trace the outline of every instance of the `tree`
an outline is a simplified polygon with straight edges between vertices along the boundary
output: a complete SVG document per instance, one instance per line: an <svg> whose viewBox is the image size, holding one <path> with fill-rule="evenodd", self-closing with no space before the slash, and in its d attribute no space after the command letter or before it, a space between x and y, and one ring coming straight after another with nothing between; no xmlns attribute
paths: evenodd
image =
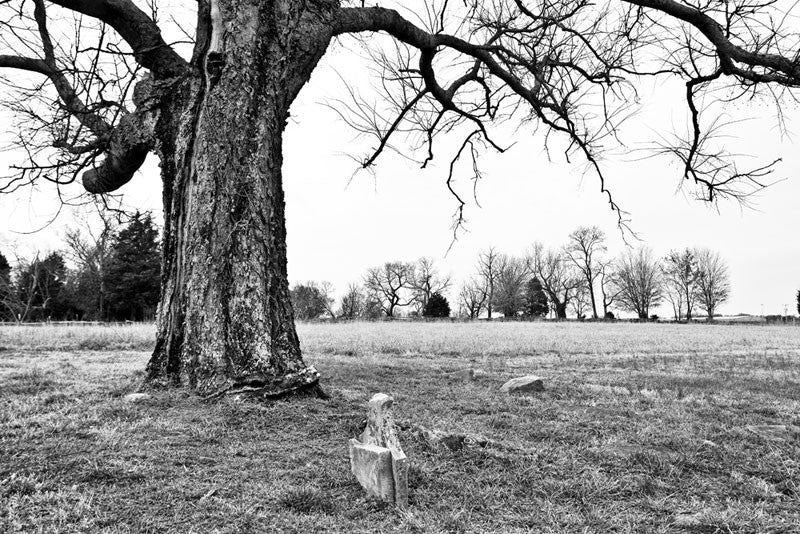
<svg viewBox="0 0 800 534"><path fill-rule="evenodd" d="M290 291L290 295L296 319L307 320L317 319L329 310L332 300L324 289L312 280L304 284L295 284Z"/></svg>
<svg viewBox="0 0 800 534"><path fill-rule="evenodd" d="M138 321L145 320L154 316L159 297L161 279L160 244L158 238L158 230L149 214L136 213L124 228L119 231L112 244L104 281L108 293L107 302L109 317L116 320L129 320Z"/></svg>
<svg viewBox="0 0 800 534"><path fill-rule="evenodd" d="M14 291L12 284L11 273L11 266L5 256L0 251L0 321L15 320L16 318L13 314L10 301Z"/></svg>
<svg viewBox="0 0 800 534"><path fill-rule="evenodd" d="M464 283L459 293L459 305L461 309L461 315L471 319L475 319L479 318L488 300L488 288L484 284L485 280L473 278Z"/></svg>
<svg viewBox="0 0 800 534"><path fill-rule="evenodd" d="M667 297L676 309L676 319L680 319L682 315L687 321L691 321L698 293L699 271L695 250L688 248L681 251L672 250L664 259L662 268L664 276ZM685 314L681 311L685 307Z"/></svg>
<svg viewBox="0 0 800 534"><path fill-rule="evenodd" d="M347 290L341 299L339 309L338 317L344 319L355 319L361 316L364 310L365 305L363 292L361 288L358 284L350 284Z"/></svg>
<svg viewBox="0 0 800 534"><path fill-rule="evenodd" d="M798 316L799 314L800 316L800 290L799 289L796 296Z"/></svg>
<svg viewBox="0 0 800 534"><path fill-rule="evenodd" d="M619 295L620 291L619 285L615 283L616 279L614 260L604 260L599 262L599 278L604 319L614 319L614 314L609 310Z"/></svg>
<svg viewBox="0 0 800 534"><path fill-rule="evenodd" d="M443 293L449 288L451 281L450 275L444 276L440 275L436 267L433 259L423 257L418 260L415 267L413 280L410 282L411 288L414 293L418 310L424 314L428 301L434 293Z"/></svg>
<svg viewBox="0 0 800 534"><path fill-rule="evenodd" d="M483 285L486 289L486 298L485 305L488 315L488 319L492 320L493 311L495 300L495 290L498 279L503 269L506 258L504 255L497 253L494 247L491 247L485 251L480 253L478 259L478 273L482 280Z"/></svg>
<svg viewBox="0 0 800 534"><path fill-rule="evenodd" d="M101 227L95 232L87 220L83 222L82 228L78 227L67 230L64 237L68 256L75 266L75 271L71 273L68 281L69 299L71 304L82 313L82 319L103 320L108 317L107 303L108 291L106 286L107 276L107 271L112 255L112 245L115 240L115 226L112 221L101 213Z"/></svg>
<svg viewBox="0 0 800 534"><path fill-rule="evenodd" d="M422 314L424 317L439 318L445 318L450 316L450 307L446 298L439 293L437 292L432 294L427 302Z"/></svg>
<svg viewBox="0 0 800 534"><path fill-rule="evenodd" d="M44 259L40 259L38 255L30 262L20 266L17 280L14 285L17 293L15 304L15 313L20 321L64 320L69 315L70 307L66 297L65 286L67 270L63 257L59 252L51 252Z"/></svg>
<svg viewBox="0 0 800 534"><path fill-rule="evenodd" d="M382 267L376 267L369 270L366 275L364 281L365 286L372 300L378 302L386 317L393 317L398 308L407 306L415 302L416 296L413 292L413 282L415 278L415 267L413 263L396 262L386 262Z"/></svg>
<svg viewBox="0 0 800 534"><path fill-rule="evenodd" d="M600 157L633 103L634 81L645 75L677 76L686 82L688 135L656 150L678 159L685 181L696 184L704 199L745 198L773 167L742 168L724 151L713 120L701 120L696 101L727 83L747 88L738 95L775 94L800 82L795 54L783 51L794 44L786 15L773 16L774 6L741 0L695 5L673 0L616 0L604 3L566 1L426 2L419 12L404 15L393 9L335 0L287 0L283 2L199 0L191 52L166 41L156 20L186 20L188 16L169 17L143 11L131 0L11 0L0 4L4 35L0 52L0 68L27 71L6 85L9 104L29 126L20 136L31 160L2 187L7 190L44 178L62 185L80 176L87 192L110 193L130 181L150 151L159 155L164 189L163 282L155 348L146 374L150 383L184 383L206 397L245 391L272 396L299 390L317 390L318 373L303 362L293 320L286 267L286 236L281 171L283 133L291 105L335 37L368 34L385 93L381 109L336 105L346 120L375 136L375 148L361 163L367 169L402 133L423 141L419 158L426 163L436 154L434 139L447 134L458 135L447 181L456 203L456 229L463 218L464 203L454 188L453 172L460 157L472 158L474 175L480 150L505 150L490 126L518 118L547 130L548 141L559 136L590 165L613 210L622 213L606 188ZM372 34L383 32L390 43Z"/></svg>
<svg viewBox="0 0 800 534"><path fill-rule="evenodd" d="M643 246L634 251L629 248L616 262L614 270L613 282L620 308L637 314L639 319L647 320L650 316L650 310L662 300L662 273L660 265L649 248Z"/></svg>
<svg viewBox="0 0 800 534"><path fill-rule="evenodd" d="M542 284L536 276L531 277L526 285L525 295L524 314L530 317L542 317L546 315L549 309L547 296L543 289Z"/></svg>
<svg viewBox="0 0 800 534"><path fill-rule="evenodd" d="M567 315L567 308L581 288L583 281L581 274L577 272L572 262L566 258L563 250L545 249L541 243L536 243L528 259L531 271L540 280L543 289L547 295L557 319L565 319Z"/></svg>
<svg viewBox="0 0 800 534"><path fill-rule="evenodd" d="M525 286L529 276L528 264L521 258L502 256L499 263L499 269L495 285L493 305L506 317L514 317L524 308Z"/></svg>
<svg viewBox="0 0 800 534"><path fill-rule="evenodd" d="M727 264L718 253L707 249L700 249L695 252L697 260L698 277L697 284L698 303L700 308L706 312L708 320L711 321L718 306L727 300L730 292L730 283Z"/></svg>
<svg viewBox="0 0 800 534"><path fill-rule="evenodd" d="M583 275L585 283L585 289L590 301L593 319L598 318L594 288L596 280L601 273L598 256L607 250L604 232L595 226L590 227L580 227L571 233L565 249L567 256Z"/></svg>

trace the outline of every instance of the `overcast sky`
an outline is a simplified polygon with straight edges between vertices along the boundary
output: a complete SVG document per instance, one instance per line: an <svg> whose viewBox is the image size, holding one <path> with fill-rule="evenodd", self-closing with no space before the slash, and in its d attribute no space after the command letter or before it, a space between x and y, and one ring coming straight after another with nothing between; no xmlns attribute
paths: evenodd
<svg viewBox="0 0 800 534"><path fill-rule="evenodd" d="M501 138L516 143L505 155L488 154L481 162L484 174L477 191L480 207L471 201L466 210L467 229L452 246L451 218L456 205L445 186L446 167L454 146L443 143L437 164L424 169L390 152L379 161L375 174L353 174L356 166L351 156L362 156L373 143L360 139L323 103L344 92L334 68L347 79L365 83L364 64L340 47L327 55L292 109L292 120L285 137L284 174L287 208L289 274L292 281L328 280L341 292L350 282L358 282L366 269L389 260L411 261L425 255L437 259L443 271L452 273L457 283L451 295L454 299L461 281L473 273L478 252L491 246L510 254L522 254L536 240L553 247L562 245L570 232L580 225L597 225L608 234L609 254L617 254L624 249L616 217L599 191L596 176L586 172L579 157L570 165L558 151L553 151L549 162L541 135L525 129L498 132ZM603 163L610 188L618 204L630 213L632 230L659 255L684 246L708 247L720 252L730 265L733 292L720 313L772 313L795 312L794 296L800 286L800 152L797 138L783 138L776 128L775 109L765 100L729 105L731 118L748 119L729 130L731 151L754 155L753 166L782 156L774 178L780 181L753 199L754 207L745 209L730 201L711 208L678 188L680 172L672 161L661 159L642 159L637 147L684 128L686 115L682 84L662 79L640 87L644 108L621 132L630 152L611 155ZM38 189L0 197L0 248L7 256L13 247L25 254L58 248L65 227L74 224L67 212L38 234L22 235L42 225L59 207L48 183ZM128 205L160 214L161 187L156 159L152 156L136 178L122 189ZM800 115L795 104L784 106L790 130L800 130ZM0 171L19 160L18 153L0 152ZM457 186L469 197L471 188L465 166ZM10 141L9 131L2 131L4 144ZM0 114L1 124L9 124L8 116ZM672 313L663 307L661 315Z"/></svg>

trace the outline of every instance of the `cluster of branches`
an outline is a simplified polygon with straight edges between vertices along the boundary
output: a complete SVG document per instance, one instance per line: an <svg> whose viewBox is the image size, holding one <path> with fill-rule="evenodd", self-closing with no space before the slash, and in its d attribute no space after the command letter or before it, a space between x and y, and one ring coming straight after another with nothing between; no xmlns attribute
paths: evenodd
<svg viewBox="0 0 800 534"><path fill-rule="evenodd" d="M332 106L350 126L373 140L374 148L360 162L367 169L388 149L417 159L424 169L439 150L450 152L447 186L456 200L455 229L464 222L465 192L456 187L456 168L465 159L473 193L480 175L479 160L483 150L505 151L511 143L500 139L506 122L529 124L544 130L548 154L553 139L560 139L568 162L576 153L599 179L599 188L625 228L625 214L610 195L600 160L613 146L626 147L620 136L620 126L634 111L640 99L635 86L643 77L664 75L684 81L687 112L686 131L653 141L649 154L671 156L679 165L684 183L695 184L697 197L712 202L724 197L745 201L764 186L777 161L743 168L724 146L724 110L703 106L705 94L720 94L724 102L764 94L779 104L800 84L800 61L795 51L799 39L783 27L789 18L778 2L745 0L684 2L677 0L629 0L595 3L582 0L504 0L489 2L425 2L425 11L414 15L419 27L392 11L375 7L369 14L355 10L342 18L343 34L369 22L370 29L386 31L391 37L382 46L372 37L364 46L379 80L380 99L372 103L356 86L348 86L348 98ZM460 141L444 145L437 139L448 133ZM398 138L415 150L396 148Z"/></svg>
<svg viewBox="0 0 800 534"><path fill-rule="evenodd" d="M7 258L0 252L0 321L99 320L105 321L146 320L154 317L159 296L160 280L160 248L157 229L150 216L136 213L127 223L121 225L108 218L101 217L102 225L97 229L89 223L67 230L64 236L64 249L43 255L38 253L29 259L17 257L13 268Z"/></svg>
<svg viewBox="0 0 800 534"><path fill-rule="evenodd" d="M570 234L567 244L558 248L547 248L538 242L522 257L507 256L491 248L479 254L475 275L462 285L459 295L460 315L475 319L485 313L490 320L498 311L505 317L533 317L545 315L549 311L558 319L566 318L570 309L579 320L587 317L611 319L615 317L613 310L635 313L640 319L648 319L652 309L666 299L673 304L676 319L691 320L693 311L698 308L704 311L709 319L713 317L719 305L727 300L731 290L727 265L718 253L705 249L688 249L670 252L664 259L657 259L647 247L628 249L616 258L607 255L606 235L596 227L580 227Z"/></svg>

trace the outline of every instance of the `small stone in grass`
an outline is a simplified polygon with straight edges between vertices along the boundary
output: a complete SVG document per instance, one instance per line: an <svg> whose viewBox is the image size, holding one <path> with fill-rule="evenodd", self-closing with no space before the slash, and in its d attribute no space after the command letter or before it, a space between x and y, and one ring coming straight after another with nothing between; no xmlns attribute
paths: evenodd
<svg viewBox="0 0 800 534"><path fill-rule="evenodd" d="M144 393L131 393L123 397L123 400L130 403L136 403L150 399L152 397L148 394Z"/></svg>
<svg viewBox="0 0 800 534"><path fill-rule="evenodd" d="M518 393L539 392L544 390L542 378L534 375L520 377L511 379L501 386L501 391L511 394L512 393Z"/></svg>

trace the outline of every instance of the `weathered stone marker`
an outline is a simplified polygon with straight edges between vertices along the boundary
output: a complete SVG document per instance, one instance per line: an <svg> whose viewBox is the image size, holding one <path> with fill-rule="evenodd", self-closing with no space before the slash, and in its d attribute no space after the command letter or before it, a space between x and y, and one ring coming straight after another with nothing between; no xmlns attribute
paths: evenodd
<svg viewBox="0 0 800 534"><path fill-rule="evenodd" d="M408 460L399 443L391 410L393 399L386 394L378 393L369 400L367 425L364 431L358 439L349 439L349 451L352 473L369 494L387 502L392 502L401 507L408 506Z"/></svg>

